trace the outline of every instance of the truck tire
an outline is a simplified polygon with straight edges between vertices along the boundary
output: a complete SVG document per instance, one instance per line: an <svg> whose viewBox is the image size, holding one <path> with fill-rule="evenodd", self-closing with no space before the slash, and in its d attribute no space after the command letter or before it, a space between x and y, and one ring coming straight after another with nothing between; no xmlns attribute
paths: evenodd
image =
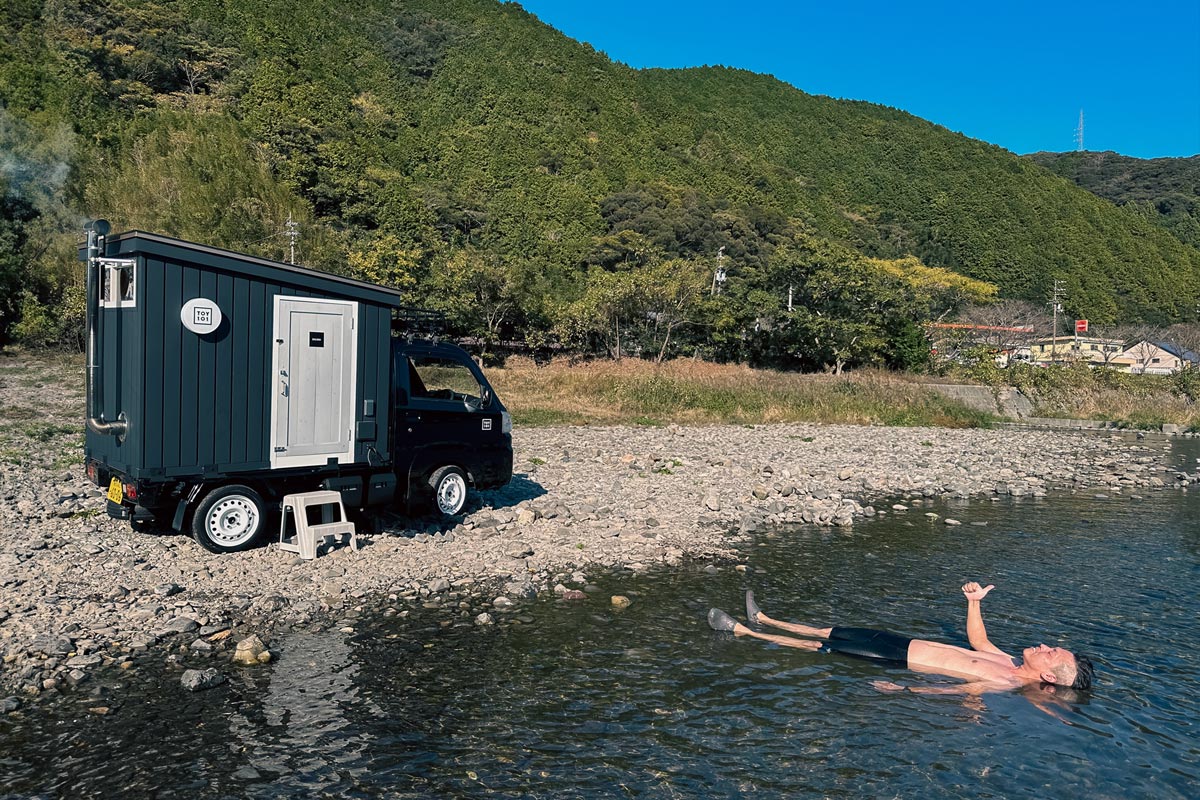
<svg viewBox="0 0 1200 800"><path fill-rule="evenodd" d="M454 516L460 513L466 502L467 496L467 482L465 474L460 468L453 466L445 466L436 470L429 479L429 484L432 491L432 505L435 511L444 516Z"/></svg>
<svg viewBox="0 0 1200 800"><path fill-rule="evenodd" d="M260 495L252 489L243 485L229 485L215 488L203 498L193 514L192 523L192 534L196 541L207 550L216 553L226 553L244 551L253 546L265 528L265 505Z"/></svg>

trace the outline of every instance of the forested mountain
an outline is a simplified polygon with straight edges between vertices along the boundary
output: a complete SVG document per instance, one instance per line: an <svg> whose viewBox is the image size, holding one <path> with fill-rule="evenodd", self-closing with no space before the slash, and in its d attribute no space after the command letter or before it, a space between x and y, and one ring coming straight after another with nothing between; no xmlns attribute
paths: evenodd
<svg viewBox="0 0 1200 800"><path fill-rule="evenodd" d="M1200 247L1200 155L1183 158L1138 159L1111 152L1041 152L1028 155L1031 160L1103 198L1159 222L1182 241L1195 247Z"/></svg>
<svg viewBox="0 0 1200 800"><path fill-rule="evenodd" d="M1165 321L1191 314L1200 291L1200 254L1139 215L1091 195L1028 160L890 108L808 95L772 78L732 69L632 70L544 25L516 4L481 0L174 0L12 0L0 26L0 136L5 212L0 228L0 334L49 339L67 335L78 316L79 293L72 247L87 216L280 259L288 250L281 233L289 215L300 223L298 261L408 290L416 303L447 308L461 331L488 340L519 338L615 352L696 353L805 368L870 362L906 364L925 352L917 322L996 295L1044 301L1054 278L1066 282L1069 310L1098 321L1143 318Z"/></svg>

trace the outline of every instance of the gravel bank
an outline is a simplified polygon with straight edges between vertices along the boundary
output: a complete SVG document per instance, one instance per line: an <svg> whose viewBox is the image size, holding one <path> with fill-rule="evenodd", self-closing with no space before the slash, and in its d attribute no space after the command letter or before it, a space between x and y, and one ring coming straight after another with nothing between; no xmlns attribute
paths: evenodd
<svg viewBox="0 0 1200 800"><path fill-rule="evenodd" d="M1038 496L1059 489L1115 495L1190 484L1200 478L1162 468L1163 444L1056 432L918 429L807 425L640 428L553 428L516 430L516 479L505 489L474 497L462 519L449 524L385 518L357 553L342 547L306 563L269 545L244 554L212 556L184 535L139 533L105 516L101 491L86 482L82 467L83 370L77 365L0 356L0 655L0 685L24 697L86 683L91 671L112 665L130 668L142 654L167 653L177 663L229 656L245 632L268 634L273 626L340 623L379 603L396 615L418 606L451 609L459 624L488 624L538 592L574 592L586 584L589 570L677 564L685 558L735 558L738 543L764 527L792 523L847 526L878 513L901 513L904 497Z"/></svg>

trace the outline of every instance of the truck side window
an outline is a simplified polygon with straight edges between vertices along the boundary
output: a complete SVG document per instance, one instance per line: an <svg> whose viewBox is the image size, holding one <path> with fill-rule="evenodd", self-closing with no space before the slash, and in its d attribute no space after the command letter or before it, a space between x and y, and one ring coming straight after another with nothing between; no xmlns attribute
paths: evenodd
<svg viewBox="0 0 1200 800"><path fill-rule="evenodd" d="M410 391L411 396L416 397L426 397L427 391L417 370L411 359L408 359L408 367Z"/></svg>
<svg viewBox="0 0 1200 800"><path fill-rule="evenodd" d="M410 385L412 396L431 399L461 402L470 399L478 400L482 393L481 388L473 373L466 365L456 361L432 356L410 358Z"/></svg>

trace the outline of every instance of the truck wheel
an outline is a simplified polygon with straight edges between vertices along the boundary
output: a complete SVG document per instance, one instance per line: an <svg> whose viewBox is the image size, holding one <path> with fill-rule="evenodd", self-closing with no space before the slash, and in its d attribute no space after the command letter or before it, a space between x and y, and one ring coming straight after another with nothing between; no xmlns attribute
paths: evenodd
<svg viewBox="0 0 1200 800"><path fill-rule="evenodd" d="M196 509L192 521L192 535L200 545L211 552L224 553L243 551L251 547L265 527L265 505L259 494L249 487L242 485L229 485L220 487L207 494Z"/></svg>
<svg viewBox="0 0 1200 800"><path fill-rule="evenodd" d="M435 509L444 516L453 516L460 513L465 504L467 496L467 483L465 475L460 468L452 466L445 466L435 471L429 479L429 484L432 490Z"/></svg>

